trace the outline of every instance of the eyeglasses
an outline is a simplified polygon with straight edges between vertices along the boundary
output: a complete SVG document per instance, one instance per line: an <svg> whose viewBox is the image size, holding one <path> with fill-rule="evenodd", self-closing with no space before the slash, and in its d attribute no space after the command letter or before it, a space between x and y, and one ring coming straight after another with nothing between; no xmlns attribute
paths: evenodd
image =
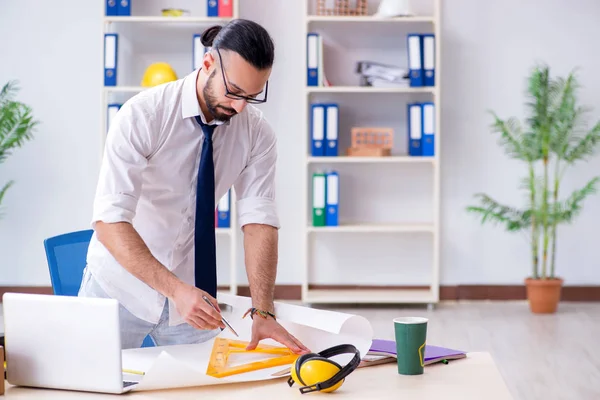
<svg viewBox="0 0 600 400"><path fill-rule="evenodd" d="M226 93L225 94L226 97L236 100L244 100L249 103L256 104L265 103L267 100L268 84L268 80L267 80L264 91L264 98L258 99L254 97L250 97L236 94L230 91L225 78L225 73L222 60L221 55L218 48L215 48L219 57L222 75Z"/></svg>

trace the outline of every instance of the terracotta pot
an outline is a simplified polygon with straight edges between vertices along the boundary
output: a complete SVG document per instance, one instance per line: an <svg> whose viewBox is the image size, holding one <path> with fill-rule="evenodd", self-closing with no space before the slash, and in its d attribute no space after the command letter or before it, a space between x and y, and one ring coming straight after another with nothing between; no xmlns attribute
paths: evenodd
<svg viewBox="0 0 600 400"><path fill-rule="evenodd" d="M537 279L528 278L525 280L527 296L531 312L539 314L555 313L560 299L563 282L563 278Z"/></svg>

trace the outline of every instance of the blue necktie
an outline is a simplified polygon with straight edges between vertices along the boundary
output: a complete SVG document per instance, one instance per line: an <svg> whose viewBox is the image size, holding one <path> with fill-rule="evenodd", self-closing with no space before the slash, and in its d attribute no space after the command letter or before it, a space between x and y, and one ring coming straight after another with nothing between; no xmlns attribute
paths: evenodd
<svg viewBox="0 0 600 400"><path fill-rule="evenodd" d="M195 233L195 286L205 291L212 296L216 297L217 286L216 267L215 219L215 179L213 159L213 149L212 134L217 125L208 125L203 123L200 117L196 116L196 120L204 132L204 138L199 165L197 182Z"/></svg>

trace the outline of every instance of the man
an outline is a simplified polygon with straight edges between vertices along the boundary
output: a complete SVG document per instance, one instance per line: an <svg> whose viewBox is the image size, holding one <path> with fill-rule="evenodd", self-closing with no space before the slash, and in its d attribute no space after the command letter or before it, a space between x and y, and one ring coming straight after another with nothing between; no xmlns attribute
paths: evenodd
<svg viewBox="0 0 600 400"><path fill-rule="evenodd" d="M258 109L248 103L266 102L269 78L274 58L274 44L265 29L252 21L236 20L222 28L218 26L207 29L202 36L203 45L212 48L203 58L202 67L182 79L149 89L135 96L122 106L110 126L94 204L92 225L95 231L88 251L87 264L79 295L115 298L119 300L123 348L139 347L148 333L160 345L203 342L215 336L225 327L219 313L202 299L205 295L217 309L214 216L215 204L233 184L236 192L240 224L243 230L247 273L252 297L252 337L248 349L254 349L262 338L272 338L299 354L310 351L277 322L273 307L273 295L276 273L279 223L274 200L276 138L272 128Z"/></svg>

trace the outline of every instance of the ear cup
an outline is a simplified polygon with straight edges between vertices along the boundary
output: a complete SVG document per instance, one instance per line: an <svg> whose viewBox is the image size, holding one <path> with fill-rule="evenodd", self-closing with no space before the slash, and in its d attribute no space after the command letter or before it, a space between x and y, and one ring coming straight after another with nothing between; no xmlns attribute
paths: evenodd
<svg viewBox="0 0 600 400"><path fill-rule="evenodd" d="M292 365L290 371L290 376L287 382L290 387L295 383L299 384L301 393L306 393L314 391L332 392L338 389L343 383L348 375L357 368L360 362L360 352L352 344L341 344L324 350L319 353L311 353L299 356ZM350 353L354 355L351 361L343 367L341 365L330 358L343 353Z"/></svg>
<svg viewBox="0 0 600 400"><path fill-rule="evenodd" d="M330 379L339 372L342 368L339 364L332 360L319 356L306 359L299 367L299 372L298 381L306 386L311 386L321 382L324 382ZM342 379L334 385L320 391L327 392L332 392L338 389L342 384L344 380Z"/></svg>
<svg viewBox="0 0 600 400"><path fill-rule="evenodd" d="M308 353L300 356L295 360L291 367L291 377L293 380L295 382L302 385L307 385L302 382L302 378L298 376L300 370L300 366L307 360L311 358L322 357L318 354L314 353Z"/></svg>

